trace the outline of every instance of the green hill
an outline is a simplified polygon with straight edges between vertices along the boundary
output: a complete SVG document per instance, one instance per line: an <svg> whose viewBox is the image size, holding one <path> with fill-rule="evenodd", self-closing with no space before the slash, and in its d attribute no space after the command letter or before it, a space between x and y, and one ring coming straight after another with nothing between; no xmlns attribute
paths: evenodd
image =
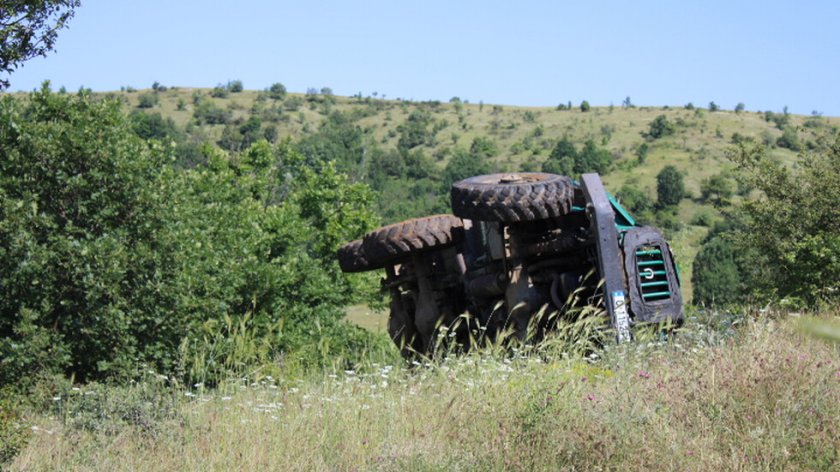
<svg viewBox="0 0 840 472"><path fill-rule="evenodd" d="M650 216L641 219L666 228L684 273L690 274L693 260L710 224L720 217L720 208L701 198L701 185L715 175L730 176L732 166L725 157L727 150L740 140L752 140L767 145L773 158L790 163L798 151L817 147L821 130L840 127L840 118L792 115L781 112L751 112L697 108L690 104L673 107L593 107L584 112L580 106L530 107L470 103L454 98L447 103L432 101L421 102L357 96L343 97L312 91L306 94L274 94L264 91L233 92L220 86L215 89L162 88L102 94L119 98L138 111L163 117L181 135L177 139L194 143L211 142L233 151L262 136L277 142L285 138L312 141L312 149L334 159L356 179L369 181L380 192L383 223L438 211L446 211L445 169L455 153L469 149L476 138L482 138L491 148L482 154L488 171L540 170L557 141L565 136L579 147L590 139L612 157L612 169L603 176L607 187L620 195L625 184L643 192L651 202L656 202L656 175L667 165L674 165L684 177L687 196L681 202L673 224L661 224ZM393 154L401 148L408 172L400 178L390 175L376 181L373 175L387 159L372 162L370 156ZM647 136L655 119L663 115L672 132L657 139ZM687 300L691 297L690 277L684 277ZM338 113L344 118L336 124L328 119ZM644 159L639 158L641 146L648 148ZM412 165L422 169L412 174Z"/></svg>

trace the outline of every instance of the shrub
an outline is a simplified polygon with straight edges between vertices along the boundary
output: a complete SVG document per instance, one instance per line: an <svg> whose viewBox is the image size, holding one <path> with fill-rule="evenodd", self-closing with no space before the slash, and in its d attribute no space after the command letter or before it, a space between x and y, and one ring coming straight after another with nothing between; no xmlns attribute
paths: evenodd
<svg viewBox="0 0 840 472"><path fill-rule="evenodd" d="M744 279L736 261L736 252L730 241L721 236L717 236L704 243L693 264L692 279L694 303L708 305L735 303L742 300L745 292Z"/></svg>
<svg viewBox="0 0 840 472"><path fill-rule="evenodd" d="M683 177L675 167L671 165L667 165L661 170L657 176L657 201L661 207L674 206L678 204L685 194Z"/></svg>
<svg viewBox="0 0 840 472"><path fill-rule="evenodd" d="M227 87L223 85L219 84L211 90L210 95L214 98L227 98L229 95L229 91Z"/></svg>
<svg viewBox="0 0 840 472"><path fill-rule="evenodd" d="M588 101L585 100L581 102L580 108L581 112L586 112L590 111L590 105Z"/></svg>
<svg viewBox="0 0 840 472"><path fill-rule="evenodd" d="M203 99L195 106L193 114L198 124L208 124L212 125L217 124L226 124L231 120L232 116L231 112L222 108L217 106L214 101L205 99Z"/></svg>
<svg viewBox="0 0 840 472"><path fill-rule="evenodd" d="M701 183L701 199L705 202L709 201L718 206L728 203L728 199L731 198L735 191L734 182L727 176L722 174L718 174L705 179Z"/></svg>
<svg viewBox="0 0 840 472"><path fill-rule="evenodd" d="M644 135L651 139L657 139L674 134L676 128L674 124L668 120L665 115L659 115L649 124L649 131Z"/></svg>
<svg viewBox="0 0 840 472"><path fill-rule="evenodd" d="M241 93L244 89L243 84L241 80L234 80L228 82L226 87L229 92L232 93Z"/></svg>
<svg viewBox="0 0 840 472"><path fill-rule="evenodd" d="M740 251L752 251L749 264L754 275L751 282L763 296L790 297L809 305L824 301L831 303L840 297L840 214L837 210L837 197L840 193L840 139L836 138L826 150L799 155L795 166L787 167L769 157L762 146L742 146L728 156L738 165L747 186L759 191L757 198L745 201L738 211L744 218L744 227L734 234Z"/></svg>
<svg viewBox="0 0 840 472"><path fill-rule="evenodd" d="M151 108L157 105L159 100L157 94L153 93L143 93L138 96L138 103L137 108Z"/></svg>
<svg viewBox="0 0 840 472"><path fill-rule="evenodd" d="M277 100L282 100L286 97L287 91L286 87L281 83L278 82L271 85L268 90L270 98Z"/></svg>
<svg viewBox="0 0 840 472"><path fill-rule="evenodd" d="M776 141L776 146L788 149L795 152L801 151L803 147L798 135L798 134L794 128L790 126L785 126L783 129L783 134Z"/></svg>
<svg viewBox="0 0 840 472"><path fill-rule="evenodd" d="M195 170L173 171L164 147L146 143L134 133L118 102L92 100L86 95L58 95L44 89L24 100L6 96L0 102L0 360L0 384L24 386L33 372L73 374L78 381L136 375L138 362L171 372L179 358L197 359L188 355L203 346L207 331L229 319L235 324L247 318L248 328L258 343L267 346L268 358L306 346L326 335L334 340L322 349L324 359L353 340L343 333L341 306L349 300L351 281L338 271L334 251L343 242L359 236L375 223L371 209L372 193L364 185L352 184L329 163L316 162L317 171L303 166L304 158L288 145L276 150L263 140L234 157L208 146L202 148L208 166Z"/></svg>

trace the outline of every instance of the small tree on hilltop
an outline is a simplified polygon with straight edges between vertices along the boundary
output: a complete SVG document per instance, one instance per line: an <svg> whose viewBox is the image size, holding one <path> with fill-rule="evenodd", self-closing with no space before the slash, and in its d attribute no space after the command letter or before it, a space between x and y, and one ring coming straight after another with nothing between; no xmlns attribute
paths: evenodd
<svg viewBox="0 0 840 472"><path fill-rule="evenodd" d="M580 108L582 112L586 112L590 111L590 105L588 101L584 100L583 100L580 106Z"/></svg>
<svg viewBox="0 0 840 472"><path fill-rule="evenodd" d="M281 100L285 98L287 91L286 87L281 83L278 82L271 85L269 89L269 94L270 98L277 100Z"/></svg>
<svg viewBox="0 0 840 472"><path fill-rule="evenodd" d="M241 80L232 80L234 81L229 81L227 85L227 89L232 93L241 93L244 89L243 84Z"/></svg>
<svg viewBox="0 0 840 472"><path fill-rule="evenodd" d="M670 207L678 204L685 194L683 177L674 166L668 165L662 169L657 176L657 200L660 207Z"/></svg>

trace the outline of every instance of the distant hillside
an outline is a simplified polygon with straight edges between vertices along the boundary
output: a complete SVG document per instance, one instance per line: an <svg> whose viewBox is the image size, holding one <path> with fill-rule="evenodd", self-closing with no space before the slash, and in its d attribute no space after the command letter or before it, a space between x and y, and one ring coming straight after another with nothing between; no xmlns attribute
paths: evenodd
<svg viewBox="0 0 840 472"><path fill-rule="evenodd" d="M715 175L732 179L726 151L740 140L752 140L766 144L775 158L789 163L799 150L818 147L821 133L840 127L840 118L791 115L782 112L712 111L689 104L672 107L593 107L584 112L579 104L562 104L557 107L520 107L464 102L454 97L449 103L393 100L367 96L343 97L330 95L328 90L303 94L285 94L285 90L235 92L230 87L212 89L164 88L106 93L125 101L128 106L146 114L159 114L181 137L193 142L211 142L233 151L262 136L276 142L288 138L305 142L313 152L335 157L349 174L372 184L382 195L382 213L384 222L446 210L445 175L448 163L459 150L469 150L475 139L480 137L487 171L540 170L557 142L565 136L579 148L589 139L612 156L612 168L603 176L608 189L620 195L625 185L644 193L652 204L656 199L656 175L667 165L673 165L683 174L687 196L681 202L672 224L664 224L683 270L687 299L691 297L690 277L692 262L710 224L720 217L719 207L727 204L700 198L702 185ZM669 130L656 140L650 135L652 122L662 115ZM382 168L395 162L401 171L383 174ZM658 216L641 219L663 226Z"/></svg>

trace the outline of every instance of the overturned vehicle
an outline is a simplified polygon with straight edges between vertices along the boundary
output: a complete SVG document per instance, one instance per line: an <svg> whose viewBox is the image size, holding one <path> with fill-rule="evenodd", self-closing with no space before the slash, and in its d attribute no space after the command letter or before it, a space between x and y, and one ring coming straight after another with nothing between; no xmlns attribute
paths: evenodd
<svg viewBox="0 0 840 472"><path fill-rule="evenodd" d="M631 339L631 326L640 323L682 323L683 315L679 276L668 244L658 229L638 225L630 214L605 190L598 174L584 174L579 182L564 176L545 173L516 173L475 176L455 183L451 190L452 215L438 215L413 219L380 228L338 249L340 268L347 273L383 269L382 289L390 293L389 334L405 356L428 354L434 351L440 328L446 326L462 345L469 345L469 330L477 327L490 336L508 331L522 340L538 318L548 312L562 317L577 299L601 307L619 342Z"/></svg>

